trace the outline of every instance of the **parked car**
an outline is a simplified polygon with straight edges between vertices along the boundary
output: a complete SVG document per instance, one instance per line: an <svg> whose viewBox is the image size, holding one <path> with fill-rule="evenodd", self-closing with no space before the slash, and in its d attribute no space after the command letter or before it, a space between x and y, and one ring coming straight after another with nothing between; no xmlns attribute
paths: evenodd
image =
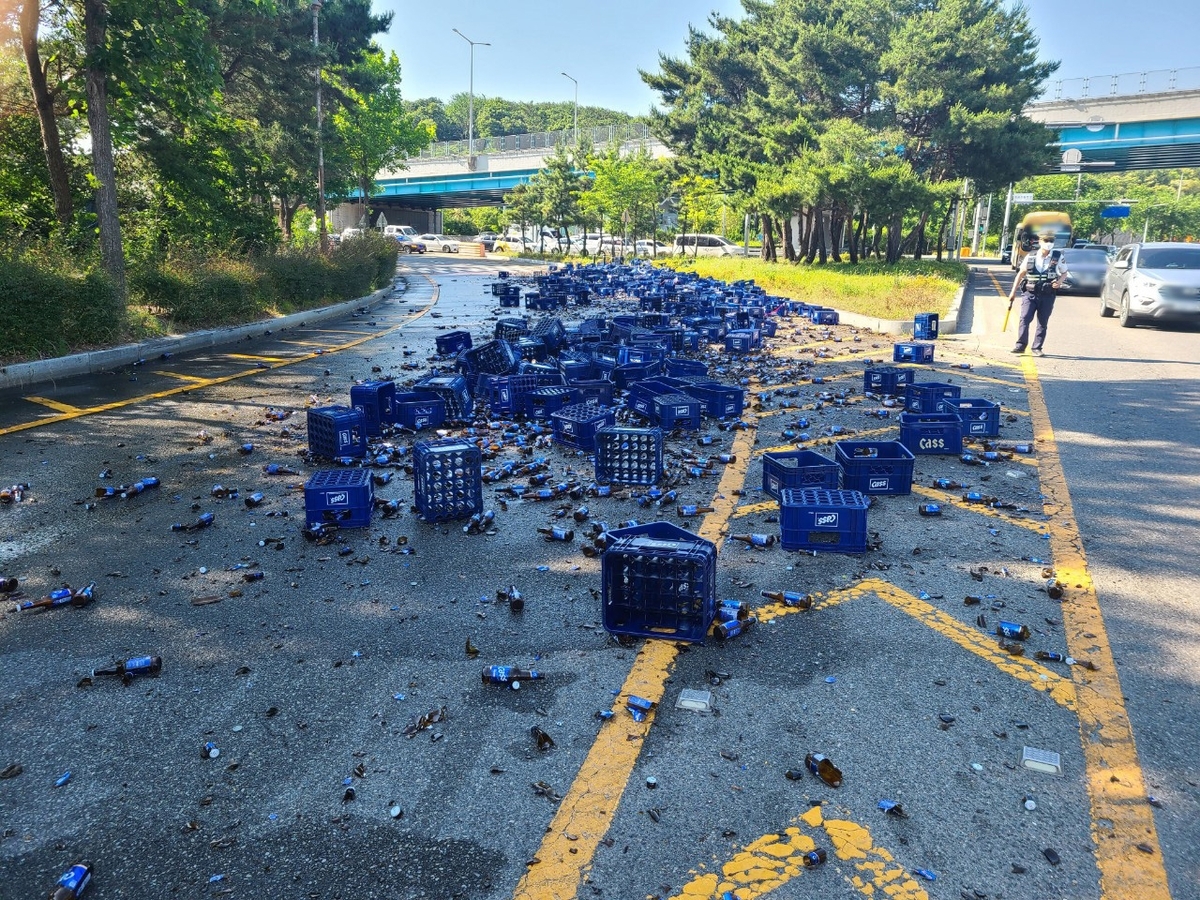
<svg viewBox="0 0 1200 900"><path fill-rule="evenodd" d="M400 252L412 254L413 253L425 254L427 251L427 245L422 241L405 234L395 234L393 237L399 246Z"/></svg>
<svg viewBox="0 0 1200 900"><path fill-rule="evenodd" d="M673 249L674 254L705 256L733 256L742 255L742 251L739 246L718 235L710 234L681 234L675 238Z"/></svg>
<svg viewBox="0 0 1200 900"><path fill-rule="evenodd" d="M1171 321L1200 324L1200 245L1178 242L1157 242L1142 244L1132 244L1122 248L1109 265L1101 291L1101 315L1106 318L1118 314L1123 328L1145 323Z"/></svg>
<svg viewBox="0 0 1200 900"><path fill-rule="evenodd" d="M384 236L393 237L397 235L405 235L416 238L418 233L414 227L406 225L386 225L383 229Z"/></svg>
<svg viewBox="0 0 1200 900"><path fill-rule="evenodd" d="M493 251L498 252L520 253L527 252L536 252L537 247L526 240L519 237L501 237L496 240L493 245Z"/></svg>
<svg viewBox="0 0 1200 900"><path fill-rule="evenodd" d="M1094 245L1083 248L1074 248L1062 251L1062 260L1068 271L1068 275L1057 293L1071 293L1099 295L1108 266L1109 260L1107 253Z"/></svg>
<svg viewBox="0 0 1200 900"><path fill-rule="evenodd" d="M485 232L480 234L476 237L476 241L481 244L486 252L492 251L499 236L494 233Z"/></svg>
<svg viewBox="0 0 1200 900"><path fill-rule="evenodd" d="M661 242L650 240L638 240L635 244L635 252L638 257L653 257L666 254L671 251L669 246Z"/></svg>
<svg viewBox="0 0 1200 900"><path fill-rule="evenodd" d="M459 253L459 243L456 239L436 234L424 234L419 236L419 240L425 243L429 248L446 253Z"/></svg>
<svg viewBox="0 0 1200 900"><path fill-rule="evenodd" d="M363 236L363 228L344 228L340 235L340 240L345 241L354 238Z"/></svg>

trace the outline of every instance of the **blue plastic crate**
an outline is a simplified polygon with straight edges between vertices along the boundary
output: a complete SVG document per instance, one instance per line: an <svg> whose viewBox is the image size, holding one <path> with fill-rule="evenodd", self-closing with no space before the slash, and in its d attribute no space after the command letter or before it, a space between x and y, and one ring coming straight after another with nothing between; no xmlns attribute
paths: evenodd
<svg viewBox="0 0 1200 900"><path fill-rule="evenodd" d="M499 304L501 308L519 308L520 304L520 297L518 292L513 294L505 294L499 297Z"/></svg>
<svg viewBox="0 0 1200 900"><path fill-rule="evenodd" d="M680 379L682 392L702 402L705 414L719 419L740 417L744 411L745 399L745 392L742 388L723 384L709 379L692 376L686 376Z"/></svg>
<svg viewBox="0 0 1200 900"><path fill-rule="evenodd" d="M446 416L444 400L437 394L429 392L410 392L397 394L394 401L394 422L417 431L427 428L437 428L444 423Z"/></svg>
<svg viewBox="0 0 1200 900"><path fill-rule="evenodd" d="M959 455L962 451L962 422L955 413L905 413L900 414L900 442L914 454L931 455Z"/></svg>
<svg viewBox="0 0 1200 900"><path fill-rule="evenodd" d="M529 333L528 324L524 318L500 318L494 328L494 339L504 339L512 344Z"/></svg>
<svg viewBox="0 0 1200 900"><path fill-rule="evenodd" d="M436 351L440 355L451 355L472 347L472 338L468 331L458 330L435 336Z"/></svg>
<svg viewBox="0 0 1200 900"><path fill-rule="evenodd" d="M651 486L657 484L663 474L663 435L659 428L604 427L596 432L595 477L598 484L618 484Z"/></svg>
<svg viewBox="0 0 1200 900"><path fill-rule="evenodd" d="M525 414L533 419L549 421L551 415L564 407L578 403L580 398L579 392L573 388L565 386L546 386L536 388L525 394Z"/></svg>
<svg viewBox="0 0 1200 900"><path fill-rule="evenodd" d="M481 452L478 446L461 439L444 439L432 441L419 441L414 444L413 466L415 486L415 503L422 518L428 523L461 520L482 511L482 489Z"/></svg>
<svg viewBox="0 0 1200 900"><path fill-rule="evenodd" d="M809 314L812 322L817 325L839 325L839 314L836 310L818 307L811 307Z"/></svg>
<svg viewBox="0 0 1200 900"><path fill-rule="evenodd" d="M914 339L919 341L936 340L939 335L939 316L935 313L917 313L914 317L914 324L913 335Z"/></svg>
<svg viewBox="0 0 1200 900"><path fill-rule="evenodd" d="M915 379L914 370L895 367L874 367L864 370L864 391L887 395L899 395L904 393L905 386L913 383Z"/></svg>
<svg viewBox="0 0 1200 900"><path fill-rule="evenodd" d="M530 330L531 336L540 338L550 351L552 353L556 352L566 344L566 331L560 319L556 318L544 318L535 323Z"/></svg>
<svg viewBox="0 0 1200 900"><path fill-rule="evenodd" d="M761 347L761 333L753 328L744 330L732 330L727 332L725 336L725 348L726 352L745 353Z"/></svg>
<svg viewBox="0 0 1200 900"><path fill-rule="evenodd" d="M661 347L651 346L619 346L617 359L618 365L655 363L665 361L666 353Z"/></svg>
<svg viewBox="0 0 1200 900"><path fill-rule="evenodd" d="M654 377L662 372L662 362L649 362L646 363L619 365L612 369L611 379L619 389L628 389L632 383ZM601 360L597 359L597 363L602 366Z"/></svg>
<svg viewBox="0 0 1200 900"><path fill-rule="evenodd" d="M553 431L553 442L575 449L593 453L595 449L596 433L600 428L614 426L615 416L612 409L585 403L563 407L550 415Z"/></svg>
<svg viewBox="0 0 1200 900"><path fill-rule="evenodd" d="M961 386L937 382L915 382L907 385L904 392L906 410L913 413L935 413L941 411L940 407L943 400L961 397Z"/></svg>
<svg viewBox="0 0 1200 900"><path fill-rule="evenodd" d="M855 490L868 495L907 495L911 493L915 456L900 442L843 441L835 443L835 459L842 470L842 490Z"/></svg>
<svg viewBox="0 0 1200 900"><path fill-rule="evenodd" d="M999 435L1000 427L1000 404L981 398L969 398L955 397L942 400L939 411L958 415L962 425L963 436L986 437L995 437Z"/></svg>
<svg viewBox="0 0 1200 900"><path fill-rule="evenodd" d="M776 321L767 319L761 323L760 328L764 337L772 338L776 337L778 324Z"/></svg>
<svg viewBox="0 0 1200 900"><path fill-rule="evenodd" d="M796 550L850 554L866 553L868 499L858 490L801 489L785 489L781 496L781 548L788 551Z"/></svg>
<svg viewBox="0 0 1200 900"><path fill-rule="evenodd" d="M586 379L572 381L569 386L578 391L582 402L590 402L595 405L606 406L612 406L614 402L615 390L615 385L606 379Z"/></svg>
<svg viewBox="0 0 1200 900"><path fill-rule="evenodd" d="M518 352L504 338L498 338L478 346L466 349L461 353L460 358L468 364L470 372L499 375L504 375L514 372L520 359Z"/></svg>
<svg viewBox="0 0 1200 900"><path fill-rule="evenodd" d="M909 342L898 342L893 345L893 362L933 363L934 358L934 345L929 343Z"/></svg>
<svg viewBox="0 0 1200 900"><path fill-rule="evenodd" d="M701 427L702 403L695 398L682 394L660 394L652 397L652 418L663 430L697 430Z"/></svg>
<svg viewBox="0 0 1200 900"><path fill-rule="evenodd" d="M703 643L716 614L716 549L713 543L667 523L656 523L663 536L634 535L619 538L605 550L602 559L602 619L605 630L613 634Z"/></svg>
<svg viewBox="0 0 1200 900"><path fill-rule="evenodd" d="M331 406L307 410L307 430L309 451L314 455L332 459L342 457L363 458L366 454L366 428L364 412L343 406Z"/></svg>
<svg viewBox="0 0 1200 900"><path fill-rule="evenodd" d="M477 391L477 397L481 402L486 403L492 415L513 416L524 411L526 394L537 387L537 376L528 374L500 376L482 376Z"/></svg>
<svg viewBox="0 0 1200 900"><path fill-rule="evenodd" d="M761 490L778 501L784 489L796 490L821 488L831 490L838 489L841 471L836 462L815 451L807 450L765 453L762 458L763 476Z"/></svg>
<svg viewBox="0 0 1200 900"><path fill-rule="evenodd" d="M345 528L366 527L370 525L374 504L373 486L370 471L359 468L341 468L332 470L319 470L314 472L304 486L306 524L310 527L321 524L333 524Z"/></svg>
<svg viewBox="0 0 1200 900"><path fill-rule="evenodd" d="M414 386L415 391L425 393L435 393L444 400L446 418L450 420L469 420L473 411L473 400L468 389L466 378L461 375L431 375L418 380Z"/></svg>
<svg viewBox="0 0 1200 900"><path fill-rule="evenodd" d="M697 360L679 359L673 359L666 360L666 371L668 375L673 377L690 376L708 377L708 367L706 363Z"/></svg>
<svg viewBox="0 0 1200 900"><path fill-rule="evenodd" d="M363 413L367 436L380 436L382 429L382 425L394 422L395 383L391 381L376 381L352 385L350 392L351 407Z"/></svg>

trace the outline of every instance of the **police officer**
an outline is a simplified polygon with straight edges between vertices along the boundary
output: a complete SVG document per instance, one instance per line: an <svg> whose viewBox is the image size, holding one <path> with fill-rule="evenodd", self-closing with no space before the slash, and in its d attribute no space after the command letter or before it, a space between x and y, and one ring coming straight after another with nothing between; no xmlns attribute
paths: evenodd
<svg viewBox="0 0 1200 900"><path fill-rule="evenodd" d="M1018 325L1017 341L1011 352L1019 354L1023 353L1029 340L1029 328L1035 317L1037 322L1031 347L1032 354L1039 357L1043 355L1042 349L1046 335L1048 322L1053 310L1057 291L1068 272L1059 252L1054 251L1055 233L1051 228L1040 232L1038 251L1026 255L1014 279L1009 298L1010 306L1019 289L1023 295Z"/></svg>

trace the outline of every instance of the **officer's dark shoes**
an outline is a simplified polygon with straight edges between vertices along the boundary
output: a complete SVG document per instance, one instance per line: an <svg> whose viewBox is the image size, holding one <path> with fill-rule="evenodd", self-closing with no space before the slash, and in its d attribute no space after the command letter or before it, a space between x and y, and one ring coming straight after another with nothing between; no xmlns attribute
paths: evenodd
<svg viewBox="0 0 1200 900"><path fill-rule="evenodd" d="M1020 346L1014 346L1010 352L1016 354L1020 354L1024 352L1024 347Z"/></svg>

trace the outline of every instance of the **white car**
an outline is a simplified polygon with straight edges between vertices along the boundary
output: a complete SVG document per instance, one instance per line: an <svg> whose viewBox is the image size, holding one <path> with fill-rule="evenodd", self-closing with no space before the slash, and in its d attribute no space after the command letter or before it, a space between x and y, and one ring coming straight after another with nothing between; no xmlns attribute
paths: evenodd
<svg viewBox="0 0 1200 900"><path fill-rule="evenodd" d="M635 252L638 257L652 257L665 255L670 252L670 247L663 243L657 241L647 240L638 240L635 245Z"/></svg>
<svg viewBox="0 0 1200 900"><path fill-rule="evenodd" d="M363 229L359 228L347 227L341 232L340 239L342 242L353 238L361 237L363 234Z"/></svg>
<svg viewBox="0 0 1200 900"><path fill-rule="evenodd" d="M460 245L456 239L436 234L424 234L417 237L421 242L425 243L429 250L435 250L447 253L458 253Z"/></svg>

